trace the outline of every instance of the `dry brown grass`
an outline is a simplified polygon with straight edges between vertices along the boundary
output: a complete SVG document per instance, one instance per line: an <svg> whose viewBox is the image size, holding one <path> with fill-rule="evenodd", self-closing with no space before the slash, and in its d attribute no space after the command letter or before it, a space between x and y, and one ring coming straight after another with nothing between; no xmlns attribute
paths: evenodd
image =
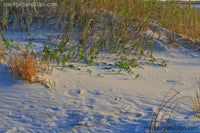
<svg viewBox="0 0 200 133"><path fill-rule="evenodd" d="M0 44L0 65L5 59L5 52L3 46L1 45L1 41Z"/></svg>
<svg viewBox="0 0 200 133"><path fill-rule="evenodd" d="M192 101L193 111L196 117L200 118L200 80L197 81L198 85L199 88L195 90L195 95L196 96L192 97Z"/></svg>
<svg viewBox="0 0 200 133"><path fill-rule="evenodd" d="M15 80L15 78L19 78L24 80L28 82L29 83L41 83L48 87L50 89L54 91L55 91L56 84L55 80L52 80L52 81L45 75L50 74L54 73L53 72L53 67L51 67L50 63L37 61L37 60L34 55L33 52L23 50L23 52L21 51L17 51L14 55L10 53L8 58L6 62L7 62L8 67L11 71L13 80Z"/></svg>
<svg viewBox="0 0 200 133"><path fill-rule="evenodd" d="M153 111L149 128L149 133L154 133L161 132L157 129L162 129L162 132L166 132L167 123L168 124L169 124L171 120L172 116L180 101L184 100L186 98L191 98L192 106L192 108L191 109L195 116L195 117L200 118L200 77L197 81L198 88L197 89L196 88L194 93L195 95L191 97L192 96L185 95L187 96L182 96L180 95L183 90L186 90L184 89L178 91L172 88L168 90L168 91L165 95L159 107L155 108ZM190 112L192 111L185 109L186 110ZM170 95L171 94L173 95Z"/></svg>
<svg viewBox="0 0 200 133"><path fill-rule="evenodd" d="M163 27L168 29L174 33L180 34L184 37L191 39L198 40L199 42L200 32L200 19L199 10L195 8L191 7L190 3L183 7L180 2L172 1L167 1L164 5L156 0L148 0L150 1L142 0L91 0L45 0L46 3L56 3L59 5L56 7L32 7L28 8L14 7L6 7L2 6L0 10L0 16L2 25L2 29L8 27L8 19L11 13L14 17L15 21L13 22L15 26L23 30L27 28L29 29L31 25L34 21L40 20L46 24L51 20L56 20L52 25L60 26L67 31L65 32L73 33L73 27L77 26L81 27L80 30L87 29L88 25L92 29L94 29L95 24L105 22L105 27L118 24L121 29L119 30L127 32L132 27L137 27L137 31L145 31L152 22L158 22L158 27ZM106 23L107 19L111 20L109 13L112 13L115 18L116 18L116 22ZM4 5L2 4L9 1L6 0L1 0L0 5ZM24 0L14 0L20 3L24 2ZM173 33L169 39L174 41ZM68 21L69 25L66 25L66 21ZM44 1L39 0L40 2L44 2ZM116 29L113 27L113 31Z"/></svg>
<svg viewBox="0 0 200 133"><path fill-rule="evenodd" d="M16 76L22 79L27 81L29 83L38 82L42 82L44 81L44 77L45 73L52 74L53 70L49 63L39 62L36 59L34 55L34 54L29 51L19 51L12 55L10 51L9 57L7 61L7 64L12 73L12 76L14 80Z"/></svg>
<svg viewBox="0 0 200 133"><path fill-rule="evenodd" d="M188 97L189 96L183 96L182 97L181 92L185 90L185 89L180 90L176 90L172 88L169 89L163 98L161 104L160 103L159 107L155 108L153 111L149 128L149 133L166 132L168 124L170 124L175 111L177 107L181 100ZM161 130L158 129L160 128Z"/></svg>
<svg viewBox="0 0 200 133"><path fill-rule="evenodd" d="M15 55L11 55L10 53L9 57L8 62L7 61L8 66L12 73L13 79L16 77L20 77L21 79L25 80L29 83L32 83L33 82L35 77L37 74L37 70L36 63L34 55L33 55L29 52L20 53L16 52L18 53L15 53Z"/></svg>

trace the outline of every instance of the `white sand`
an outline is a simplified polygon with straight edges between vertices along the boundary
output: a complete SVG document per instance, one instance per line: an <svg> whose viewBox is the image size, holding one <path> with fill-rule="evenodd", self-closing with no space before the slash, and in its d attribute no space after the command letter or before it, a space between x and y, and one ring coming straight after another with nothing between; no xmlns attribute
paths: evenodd
<svg viewBox="0 0 200 133"><path fill-rule="evenodd" d="M56 91L52 91L40 84L29 84L21 80L17 80L14 84L12 81L10 72L6 72L4 64L0 64L0 133L8 132L9 133L14 133L18 132L23 133L41 132L42 133L53 132L57 133L69 129L69 132L116 132L114 133L123 132L131 133L140 132L145 132L144 127L150 124L152 112L161 102L163 97L167 91L174 85L174 89L179 90L189 88L182 92L181 96L189 96L193 95L196 84L195 79L199 77L200 71L200 52L192 50L186 49L182 47L175 49L166 49L166 44L158 42L159 49L155 49L155 56L159 58L158 62L164 60L168 63L166 68L158 66L146 65L133 69L134 74L129 74L123 71L119 74L107 70L104 64L91 66L81 63L73 63L77 66L81 66L82 70L75 70L68 67L62 70L58 67L54 67L54 73L50 78L56 80ZM200 119L195 119L192 113L190 98L181 101L176 110L173 117L173 124L181 126L197 126L199 130L183 130L183 132L199 132L200 128L199 124ZM27 33L18 31L14 31L11 29L6 31L6 37L11 38L18 44L25 44L24 39ZM38 30L32 31L31 36L41 38L46 37L55 31L48 29ZM112 55L105 54L101 54L98 59L100 60L115 64L112 60ZM42 41L35 41L37 48L42 47ZM87 72L88 69L92 70L92 75ZM167 132L180 132L176 130L170 130ZM139 79L135 79L136 74L140 75ZM102 57L110 57L108 60ZM96 76L100 73L101 77ZM68 62L66 65L72 64ZM117 70L119 68L113 67Z"/></svg>

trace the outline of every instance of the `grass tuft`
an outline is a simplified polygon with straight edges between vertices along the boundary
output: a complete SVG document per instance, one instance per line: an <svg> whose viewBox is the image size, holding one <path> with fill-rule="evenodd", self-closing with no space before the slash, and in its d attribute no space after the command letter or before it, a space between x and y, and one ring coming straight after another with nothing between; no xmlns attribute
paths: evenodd
<svg viewBox="0 0 200 133"><path fill-rule="evenodd" d="M195 90L195 96L191 98L192 102L193 111L195 116L199 118L200 118L200 80L197 80L198 86L199 88Z"/></svg>
<svg viewBox="0 0 200 133"><path fill-rule="evenodd" d="M0 41L0 64L4 62L2 61L5 61L5 53L4 48L1 43Z"/></svg>
<svg viewBox="0 0 200 133"><path fill-rule="evenodd" d="M167 126L170 122L174 112L179 102L179 100L185 97L178 97L179 94L180 96L181 91L183 91L184 90L178 91L176 90L172 88L168 90L168 91L165 95L159 107L155 108L153 111L149 128L149 133L157 133L159 128L162 129L162 132L165 132ZM163 122L164 121L166 122ZM161 127L163 128L160 128Z"/></svg>
<svg viewBox="0 0 200 133"><path fill-rule="evenodd" d="M9 56L8 63L7 63L10 70L11 70L13 77L13 81L15 77L19 77L24 80L25 80L29 83L32 83L33 82L35 77L37 74L37 69L36 65L35 56L33 55L29 52L25 52L22 54L21 52L21 54L17 52L17 53L14 54L16 55L12 55L10 54Z"/></svg>

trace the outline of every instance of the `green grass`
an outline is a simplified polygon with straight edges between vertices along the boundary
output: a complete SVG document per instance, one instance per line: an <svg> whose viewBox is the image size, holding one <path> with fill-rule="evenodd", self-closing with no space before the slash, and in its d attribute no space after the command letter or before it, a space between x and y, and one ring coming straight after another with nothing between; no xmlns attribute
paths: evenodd
<svg viewBox="0 0 200 133"><path fill-rule="evenodd" d="M2 6L1 13L0 12L2 26L0 27L3 29L7 28L10 23L8 16L9 14L13 14L16 20L18 27L23 30L28 29L28 32L30 32L30 28L33 22L39 19L46 20L50 18L61 21L61 25L60 26L68 31L70 35L74 30L74 26L76 25L80 27L80 33L84 36L80 37L80 41L84 44L87 39L88 35L91 31L95 27L97 23L103 23L105 24L98 28L106 28L111 27L115 28L111 31L113 39L117 38L120 33L121 39L117 41L124 41L123 37L125 38L130 37L127 29L132 26L136 26L138 31L144 31L148 29L148 26L157 21L158 26L164 27L171 30L172 32L181 34L189 38L199 39L200 33L199 28L200 30L200 15L198 10L194 8L189 5L182 7L180 3L166 1L165 5L155 0L143 1L145 0L92 0L88 1L72 0L54 0L53 2L59 5L56 7L32 7L28 8L12 7L6 7ZM0 5L8 1L6 0L1 0ZM68 25L64 25L64 21L69 21ZM173 42L173 34L169 36ZM121 30L119 34L116 34L115 31L119 31L119 29ZM17 0L14 2L23 2L23 0ZM46 0L46 2L52 3L52 0ZM117 15L120 19L115 18ZM116 26L120 27L118 30ZM64 18L69 18L68 20Z"/></svg>
<svg viewBox="0 0 200 133"><path fill-rule="evenodd" d="M34 54L44 61L53 61L64 68L66 63L69 61L82 61L86 60L90 67L96 59L99 53L106 52L119 56L128 57L128 55L134 55L134 58L120 59L116 64L116 65L130 72L130 67L136 67L141 64L137 63L142 59L145 59L149 64L157 62L157 58L153 57L153 46L156 40L147 40L145 33L150 27L157 31L159 27L170 29L165 31L165 33L168 38L169 43L173 44L175 41L175 35L178 34L198 42L200 38L200 14L198 10L189 5L182 7L180 3L166 1L164 5L156 0L151 0L147 1L143 0L91 0L87 1L83 0L55 0L53 1L59 5L56 7L32 7L28 8L14 7L8 7L2 6L0 13L0 21L3 44L7 49L13 48L17 49L21 48L17 45L12 45L12 40L7 39L2 31L12 24L9 15L13 15L15 19L14 24L21 30L27 30L28 33L31 32L31 27L34 22L38 20L42 20L44 24L48 24L48 20L51 19L56 20L56 26L64 30L66 34L57 36L62 38L59 44L52 44L52 46L44 44L44 49ZM74 47L66 45L74 35L74 31L78 33L78 45ZM33 49L32 41L26 45L26 49ZM53 36L48 36L47 40L52 41ZM161 66L165 67L167 66L166 62L162 62ZM7 0L2 0L0 3L1 6ZM17 0L14 2L23 2L23 0ZM45 1L51 3L51 0L47 0Z"/></svg>

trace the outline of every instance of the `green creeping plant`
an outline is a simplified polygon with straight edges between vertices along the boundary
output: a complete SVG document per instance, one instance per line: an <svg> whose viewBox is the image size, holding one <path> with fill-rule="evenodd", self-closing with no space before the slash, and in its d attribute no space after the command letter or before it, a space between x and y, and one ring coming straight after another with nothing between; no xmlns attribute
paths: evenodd
<svg viewBox="0 0 200 133"><path fill-rule="evenodd" d="M167 67L167 65L166 61L163 60L161 64L162 67Z"/></svg>
<svg viewBox="0 0 200 133"><path fill-rule="evenodd" d="M131 59L129 62L129 64L132 66L130 67L135 67L139 66L138 59Z"/></svg>
<svg viewBox="0 0 200 133"><path fill-rule="evenodd" d="M64 68L66 63L68 60L67 55L64 54L62 57L62 67Z"/></svg>
<svg viewBox="0 0 200 133"><path fill-rule="evenodd" d="M138 73L135 77L135 79L138 79L140 75Z"/></svg>
<svg viewBox="0 0 200 133"><path fill-rule="evenodd" d="M92 71L89 69L86 71L90 74L92 74Z"/></svg>
<svg viewBox="0 0 200 133"><path fill-rule="evenodd" d="M155 63L158 59L159 58L151 57L151 59L149 61L150 65L152 63Z"/></svg>
<svg viewBox="0 0 200 133"><path fill-rule="evenodd" d="M98 75L99 78L101 76L99 72Z"/></svg>
<svg viewBox="0 0 200 133"><path fill-rule="evenodd" d="M92 59L88 60L87 61L88 65L91 66L93 65L91 64L95 61Z"/></svg>
<svg viewBox="0 0 200 133"><path fill-rule="evenodd" d="M119 74L122 70L120 68L117 73Z"/></svg>
<svg viewBox="0 0 200 133"><path fill-rule="evenodd" d="M78 48L78 54L79 60L82 60L84 58L83 49L79 47Z"/></svg>
<svg viewBox="0 0 200 133"><path fill-rule="evenodd" d="M131 71L131 69L126 70L128 71L129 74Z"/></svg>
<svg viewBox="0 0 200 133"><path fill-rule="evenodd" d="M126 61L121 61L121 60L117 62L116 65L117 66L118 66L127 70L128 68L129 70L129 63Z"/></svg>

